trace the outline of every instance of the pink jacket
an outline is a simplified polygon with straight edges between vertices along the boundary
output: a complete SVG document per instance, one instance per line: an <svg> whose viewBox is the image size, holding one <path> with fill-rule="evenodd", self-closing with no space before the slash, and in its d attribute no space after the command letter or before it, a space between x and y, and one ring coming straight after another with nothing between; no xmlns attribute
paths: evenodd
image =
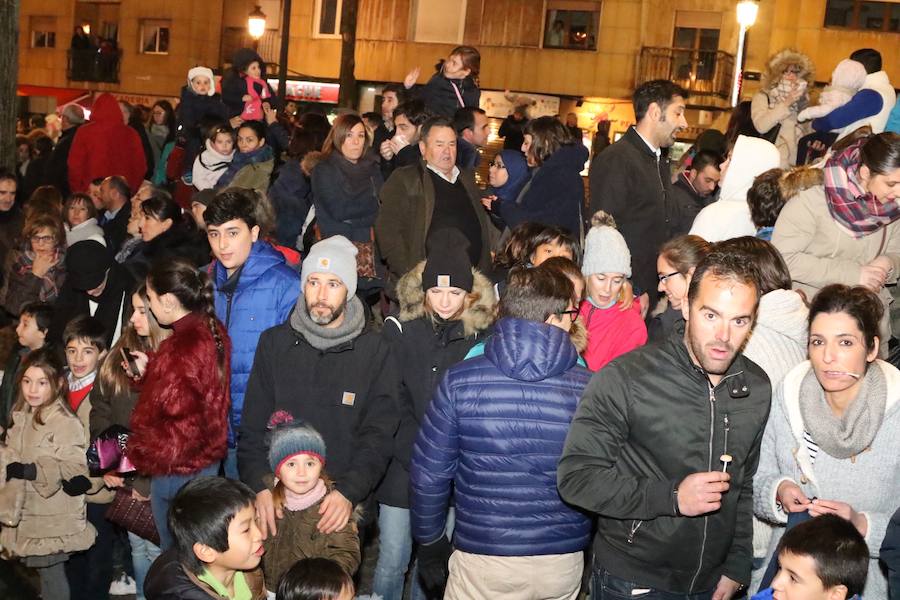
<svg viewBox="0 0 900 600"><path fill-rule="evenodd" d="M639 303L635 301L630 310L621 311L618 303L607 309L597 308L586 299L580 306L579 315L587 331L589 344L583 354L590 371L597 371L614 359L646 343L647 339L646 326L641 316Z"/></svg>

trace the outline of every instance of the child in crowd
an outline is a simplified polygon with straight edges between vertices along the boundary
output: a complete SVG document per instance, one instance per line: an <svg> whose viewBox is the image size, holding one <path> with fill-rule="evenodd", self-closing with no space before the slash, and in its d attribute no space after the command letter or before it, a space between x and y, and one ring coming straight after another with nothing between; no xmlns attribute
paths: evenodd
<svg viewBox="0 0 900 600"><path fill-rule="evenodd" d="M202 148L203 137L200 124L211 119L221 122L226 121L228 117L226 108L220 96L216 91L214 75L210 68L201 66L190 68L187 78L188 82L181 90L181 99L178 110L181 132L185 140L185 151L183 162L185 174L190 174L194 163L194 159Z"/></svg>
<svg viewBox="0 0 900 600"><path fill-rule="evenodd" d="M205 142L205 148L193 162L193 170L192 183L198 190L202 190L214 188L216 184L234 158L235 133L228 125L220 124L209 129Z"/></svg>
<svg viewBox="0 0 900 600"><path fill-rule="evenodd" d="M63 333L63 340L67 365L66 377L67 381L69 406L82 422L85 428L89 429L90 402L88 398L92 390L100 361L105 357L107 352L106 333L101 322L93 317L82 315L69 322Z"/></svg>
<svg viewBox="0 0 900 600"><path fill-rule="evenodd" d="M355 573L360 563L360 547L356 523L351 519L347 526L336 532L327 535L319 532L317 526L321 517L319 512L322 500L334 487L324 470L326 455L325 442L315 429L293 419L289 413L279 411L272 415L269 426L272 430L268 457L276 479L273 494L277 514L283 515L277 522L277 534L269 536L264 543L266 551L263 561L266 585L272 598L283 575L296 561L306 558L326 558L336 561L349 575Z"/></svg>
<svg viewBox="0 0 900 600"><path fill-rule="evenodd" d="M262 572L258 567L263 554L262 534L256 523L255 494L242 482L216 477L203 477L187 483L173 499L169 512L168 519L174 539L174 548L161 555L152 565L145 581L145 595L149 599L225 598L231 600L262 600L266 598Z"/></svg>
<svg viewBox="0 0 900 600"><path fill-rule="evenodd" d="M5 553L23 559L25 566L37 569L40 576L42 598L49 600L70 598L64 565L70 553L88 549L95 541L95 528L86 522L84 493L89 485L85 455L87 444L84 428L69 407L63 365L55 353L47 347L30 353L23 361L21 373L17 380L18 394L12 415L12 425L6 434L6 446L0 447L0 464L5 465L6 484L2 503L4 514L0 536L0 543Z"/></svg>
<svg viewBox="0 0 900 600"><path fill-rule="evenodd" d="M420 95L427 108L436 115L452 118L457 110L464 107L478 107L481 93L478 83L480 68L480 53L476 48L469 46L459 46L454 48L446 59L441 59L435 66L435 73L421 89ZM404 87L408 90L413 87L420 74L420 68L416 67L404 78Z"/></svg>
<svg viewBox="0 0 900 600"><path fill-rule="evenodd" d="M861 597L866 580L869 564L869 552L865 540L850 521L834 514L825 514L800 523L786 532L779 543L777 552L780 568L773 581L772 587L755 594L753 600L766 600L773 598L780 600L845 600Z"/></svg>
<svg viewBox="0 0 900 600"><path fill-rule="evenodd" d="M546 260L555 256L560 256L575 261L580 255L580 250L576 241L564 230L555 226L547 226L531 222L526 222L520 224L511 230L509 237L502 251L497 254L494 260L494 273L495 289L498 299L503 292L509 272L516 268L526 268L538 266Z"/></svg>
<svg viewBox="0 0 900 600"><path fill-rule="evenodd" d="M103 230L99 225L97 218L99 214L89 195L84 193L73 193L65 202L63 215L66 234L66 247L83 240L92 239L106 245Z"/></svg>
<svg viewBox="0 0 900 600"><path fill-rule="evenodd" d="M265 64L260 55L250 48L243 48L236 51L233 57L231 70L223 80L223 100L227 107L229 117L238 116L244 121L262 121L264 117L263 103L272 104L275 94L266 80Z"/></svg>
<svg viewBox="0 0 900 600"><path fill-rule="evenodd" d="M615 222L611 216L599 210L592 219L592 227L586 237L582 271L587 281L588 297L581 304L579 315L588 332L588 348L583 355L591 371L597 371L615 358L645 344L647 340L647 331L638 302L623 310L622 301L623 288L631 273L631 255L625 240L615 227Z"/></svg>
<svg viewBox="0 0 900 600"><path fill-rule="evenodd" d="M334 561L324 558L309 558L298 561L284 576L279 583L276 600L350 600L354 597L355 591L352 577Z"/></svg>
<svg viewBox="0 0 900 600"><path fill-rule="evenodd" d="M274 167L274 156L272 147L266 144L265 131L265 125L258 121L249 121L242 124L237 131L237 140L238 150L216 183L214 188L219 189L227 187L241 187L255 189L264 193L268 191L270 177Z"/></svg>
<svg viewBox="0 0 900 600"><path fill-rule="evenodd" d="M17 345L11 353L4 368L2 383L0 387L0 428L4 428L11 424L10 415L16 394L20 363L28 353L39 349L44 346L54 313L53 306L47 303L34 302L23 305L16 329Z"/></svg>
<svg viewBox="0 0 900 600"><path fill-rule="evenodd" d="M785 199L781 189L781 180L785 172L780 167L763 172L755 178L751 187L747 192L746 198L754 226L757 228L756 237L766 241L771 241L772 233L778 217L785 203Z"/></svg>

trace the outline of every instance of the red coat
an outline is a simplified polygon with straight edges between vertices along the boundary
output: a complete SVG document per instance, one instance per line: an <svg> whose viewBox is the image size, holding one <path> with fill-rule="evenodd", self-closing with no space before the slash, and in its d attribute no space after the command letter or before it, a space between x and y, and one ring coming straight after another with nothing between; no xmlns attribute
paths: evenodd
<svg viewBox="0 0 900 600"><path fill-rule="evenodd" d="M173 334L163 342L147 366L139 399L131 418L131 430L126 453L140 473L153 476L194 473L224 458L227 450L231 342L223 325L216 321L220 337L225 343L225 379L219 377L216 346L205 315L191 313L172 325Z"/></svg>
<svg viewBox="0 0 900 600"><path fill-rule="evenodd" d="M95 179L115 175L124 176L132 192L136 192L147 170L146 160L140 137L137 132L124 123L123 115L115 98L107 93L102 93L93 103L90 121L76 130L68 158L68 170L69 184L72 192L87 192L90 182Z"/></svg>

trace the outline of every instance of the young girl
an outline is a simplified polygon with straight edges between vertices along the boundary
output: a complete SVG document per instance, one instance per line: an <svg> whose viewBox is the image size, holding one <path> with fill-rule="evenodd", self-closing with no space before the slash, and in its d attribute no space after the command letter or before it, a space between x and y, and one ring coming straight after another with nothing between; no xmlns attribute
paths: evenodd
<svg viewBox="0 0 900 600"><path fill-rule="evenodd" d="M238 151L233 157L231 162L215 184L215 189L221 189L227 187L241 187L255 189L265 193L269 185L269 180L274 167L274 156L271 146L266 144L265 127L260 121L249 121L242 124L237 131L237 139Z"/></svg>
<svg viewBox="0 0 900 600"><path fill-rule="evenodd" d="M187 76L187 84L182 88L178 114L182 134L185 139L185 151L183 162L185 173L190 174L194 163L194 158L201 150L203 138L201 131L201 124L212 120L222 122L228 119L227 111L221 97L216 91L214 75L209 67L197 66L190 69Z"/></svg>
<svg viewBox="0 0 900 600"><path fill-rule="evenodd" d="M478 84L478 78L480 70L480 54L476 48L469 46L458 46L452 50L447 59L440 60L435 66L436 72L422 89L421 98L428 109L436 115L452 119L457 109L465 107L479 107L480 91ZM404 86L407 90L412 89L420 73L420 68L416 67L404 78Z"/></svg>
<svg viewBox="0 0 900 600"><path fill-rule="evenodd" d="M647 342L646 327L642 318L639 303L635 303L627 310L621 310L622 293L625 283L631 275L631 256L625 240L615 228L615 223L612 217L599 210L592 219L592 229L587 233L582 271L587 281L588 298L581 303L579 314L588 332L588 348L583 355L591 371L597 371L615 358Z"/></svg>
<svg viewBox="0 0 900 600"><path fill-rule="evenodd" d="M167 511L172 498L183 484L197 477L216 474L220 462L226 453L227 429L230 341L224 327L215 316L212 287L206 274L190 263L179 259L166 259L153 266L146 279L147 294L151 311L161 325L171 327L173 331L150 360L144 352L132 351L142 384L139 400L131 417L131 431L126 452L139 473L151 476L151 504L163 551L172 546L172 538L167 525Z"/></svg>
<svg viewBox="0 0 900 600"><path fill-rule="evenodd" d="M580 253L578 245L570 235L559 227L543 225L531 222L524 222L513 228L502 251L497 253L494 260L494 272L495 290L498 299L505 288L508 274L515 268L527 268L538 266L546 260L555 256L561 256L574 261Z"/></svg>
<svg viewBox="0 0 900 600"><path fill-rule="evenodd" d="M171 329L161 327L151 312L145 285L141 284L130 300L133 310L127 326L100 366L91 395L90 432L92 440L114 425L129 428L131 417L138 400L138 392L122 364L122 353L125 349L142 352L149 355L155 353L161 344L171 333ZM143 583L151 564L160 553L160 549L153 543L129 532L129 539L134 570L137 600L144 600ZM149 503L150 489L150 478L131 474L126 477L114 472L108 472L103 479L109 488L129 487L135 499Z"/></svg>
<svg viewBox="0 0 900 600"><path fill-rule="evenodd" d="M210 128L205 144L205 148L193 162L192 181L193 185L199 190L214 188L216 184L234 158L235 132L226 125L223 124Z"/></svg>
<svg viewBox="0 0 900 600"><path fill-rule="evenodd" d="M94 542L96 531L86 520L84 493L89 486L86 459L86 436L81 423L68 406L63 364L53 350L42 348L31 353L24 359L19 380L17 401L13 408L12 421L0 459L5 465L6 488L17 488L15 508L15 518L4 521L0 536L0 544L7 553L22 558L25 565L37 569L40 576L42 597L46 600L66 599L70 595L64 565L70 553L88 549Z"/></svg>
<svg viewBox="0 0 900 600"><path fill-rule="evenodd" d="M277 411L270 419L269 426L272 431L269 448L269 461L276 478L273 494L277 514L283 515L277 521L277 534L271 535L264 541L263 567L267 590L277 590L282 576L298 560L306 558L327 558L336 562L348 574L355 574L360 562L360 549L356 523L352 518L343 529L331 534L323 534L316 529L320 519L319 509L322 499L332 490L332 483L323 470L326 460L326 449L322 436L314 429L294 419L286 411Z"/></svg>
<svg viewBox="0 0 900 600"><path fill-rule="evenodd" d="M309 558L298 561L285 575L279 583L276 600L350 600L354 597L355 591L352 577L334 561L324 558Z"/></svg>
<svg viewBox="0 0 900 600"><path fill-rule="evenodd" d="M261 121L264 117L263 106L264 102L272 103L275 95L272 89L266 81L265 63L256 52L248 48L242 48L235 52L232 62L232 68L223 81L222 91L223 100L227 107L229 117L239 116L244 121Z"/></svg>

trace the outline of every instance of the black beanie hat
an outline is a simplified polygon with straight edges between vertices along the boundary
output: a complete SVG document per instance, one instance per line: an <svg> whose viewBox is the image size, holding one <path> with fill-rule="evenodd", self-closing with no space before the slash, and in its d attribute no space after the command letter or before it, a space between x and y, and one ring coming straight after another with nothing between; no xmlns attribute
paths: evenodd
<svg viewBox="0 0 900 600"><path fill-rule="evenodd" d="M471 293L474 283L472 267L468 252L469 243L461 233L452 229L442 229L430 235L427 244L427 257L422 279L422 289L426 291L433 287L456 287Z"/></svg>
<svg viewBox="0 0 900 600"><path fill-rule="evenodd" d="M65 261L67 276L67 282L74 290L83 291L95 289L102 284L107 273L113 263L113 257L106 247L98 241L92 240L85 240L73 244L66 252Z"/></svg>

